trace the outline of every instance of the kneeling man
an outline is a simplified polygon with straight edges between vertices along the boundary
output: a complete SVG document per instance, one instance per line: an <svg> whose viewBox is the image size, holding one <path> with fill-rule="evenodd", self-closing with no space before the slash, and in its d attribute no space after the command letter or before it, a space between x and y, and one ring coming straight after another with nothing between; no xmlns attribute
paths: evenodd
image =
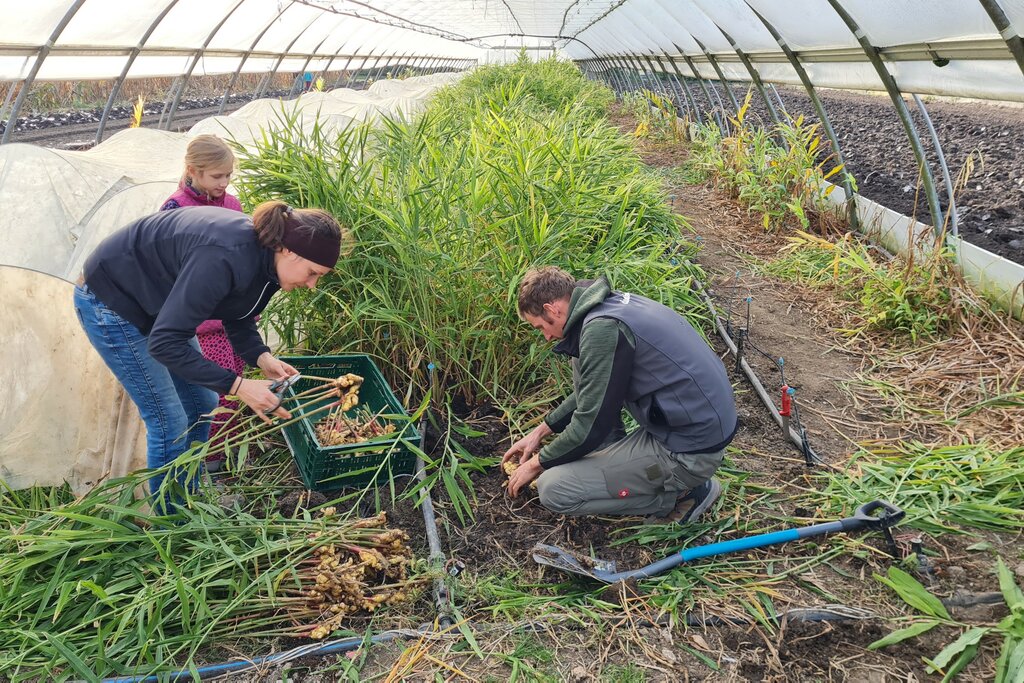
<svg viewBox="0 0 1024 683"><path fill-rule="evenodd" d="M547 510L570 515L647 515L652 522L690 522L708 510L722 490L714 475L737 428L735 397L722 361L683 316L662 304L634 294L612 291L606 278L579 282L558 267L545 267L529 271L519 285L518 314L549 341L560 340L553 350L572 358L574 390L536 429L516 442L503 456L503 464L518 458L519 467L510 478L507 491L514 496L536 479L540 502ZM625 436L620 418L623 406L640 426ZM558 436L542 447L542 441L552 433Z"/></svg>

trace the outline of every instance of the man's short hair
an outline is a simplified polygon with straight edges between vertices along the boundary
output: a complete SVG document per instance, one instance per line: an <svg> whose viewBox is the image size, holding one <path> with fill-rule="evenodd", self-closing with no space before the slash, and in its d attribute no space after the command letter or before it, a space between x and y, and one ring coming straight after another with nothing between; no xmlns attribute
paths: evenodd
<svg viewBox="0 0 1024 683"><path fill-rule="evenodd" d="M529 270L520 282L518 297L518 311L521 318L526 314L537 316L542 315L544 304L570 298L576 283L575 278L565 271L555 266L547 266Z"/></svg>

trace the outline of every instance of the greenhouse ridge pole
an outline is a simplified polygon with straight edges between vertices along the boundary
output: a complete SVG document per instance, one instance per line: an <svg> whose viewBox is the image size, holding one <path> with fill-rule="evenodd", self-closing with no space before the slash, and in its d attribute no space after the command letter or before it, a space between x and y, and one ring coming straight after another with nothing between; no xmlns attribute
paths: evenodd
<svg viewBox="0 0 1024 683"><path fill-rule="evenodd" d="M325 36L316 46L308 56L302 68L302 73L305 74L312 60L316 57L319 50L322 46L329 36Z"/></svg>
<svg viewBox="0 0 1024 683"><path fill-rule="evenodd" d="M630 86L630 91L639 91L642 86L635 67L627 57L623 54L618 57L619 61L623 68Z"/></svg>
<svg viewBox="0 0 1024 683"><path fill-rule="evenodd" d="M428 65L434 60L435 56L434 54L420 56L414 61L418 64L414 68L416 72L416 75L428 75Z"/></svg>
<svg viewBox="0 0 1024 683"><path fill-rule="evenodd" d="M690 107L681 90L678 85L678 81L675 77L665 66L657 55L654 54L650 56L643 54L643 59L647 62L653 73L663 74L658 76L658 80L659 84L667 83L666 93L671 93L671 99L677 118L680 110L685 110L688 118L690 113ZM658 63L657 71L654 64L655 59Z"/></svg>
<svg viewBox="0 0 1024 683"><path fill-rule="evenodd" d="M153 21L130 54L119 76L113 86L103 111L94 140L94 145L98 145L103 139L107 120L121 88L134 62L150 37L155 30L179 0L171 0Z"/></svg>
<svg viewBox="0 0 1024 683"><path fill-rule="evenodd" d="M835 153L838 165L843 166L844 170L841 175L844 192L848 207L848 221L853 228L859 228L859 220L856 209L854 197L854 192L849 173L845 169L845 159L837 137L824 107L804 67L786 41L770 22L755 9L751 5L750 9L761 22L779 45L797 74L806 90Z"/></svg>
<svg viewBox="0 0 1024 683"><path fill-rule="evenodd" d="M277 15L262 29L243 56L225 91L218 109L217 115L222 115L231 92L235 85L246 62L260 41L269 29L282 17L285 12L295 4L295 0L292 0L289 4L279 11Z"/></svg>
<svg viewBox="0 0 1024 683"><path fill-rule="evenodd" d="M408 68L412 71L414 75L420 75L420 72L426 64L428 62L432 59L432 55L424 55L420 56L414 56L409 64Z"/></svg>
<svg viewBox="0 0 1024 683"><path fill-rule="evenodd" d="M671 80L677 99L681 102L687 113L688 118L692 120L697 120L697 113L691 107L691 99L688 91L684 91L679 79L675 73L669 71L665 63L659 55L656 54L652 56L658 63L664 73L668 75Z"/></svg>
<svg viewBox="0 0 1024 683"><path fill-rule="evenodd" d="M685 78L678 67L674 60L666 53L664 58L672 68L677 78L677 82L680 82L692 107L694 115L694 121L699 122L701 114L694 97L690 90Z"/></svg>
<svg viewBox="0 0 1024 683"><path fill-rule="evenodd" d="M996 0L979 0L998 30L1022 72L1024 74L1024 40L1015 30L1005 12Z"/></svg>
<svg viewBox="0 0 1024 683"><path fill-rule="evenodd" d="M433 74L437 72L438 67L443 59L443 55L437 55L436 57L432 58L426 66L429 74Z"/></svg>
<svg viewBox="0 0 1024 683"><path fill-rule="evenodd" d="M652 60L649 56L645 55L638 55L638 57L644 61L647 65L652 75L652 79L656 77L658 82L659 86L664 85L661 77L656 75L662 72L656 70ZM671 83L669 81L669 87L671 87ZM666 93L669 92L663 88Z"/></svg>
<svg viewBox="0 0 1024 683"><path fill-rule="evenodd" d="M695 36L691 36L704 54L715 71L723 88L726 92L735 110L739 112L740 106L716 58L711 53Z"/></svg>
<svg viewBox="0 0 1024 683"><path fill-rule="evenodd" d="M181 82L174 95L169 110L165 107L167 111L167 121L164 127L165 130L170 130L174 117L181 99L187 87L188 82L195 67L198 63L206 49L212 41L215 36L234 13L243 4L245 0L238 0L225 15L209 34L200 48L195 54L185 73L180 76Z"/></svg>
<svg viewBox="0 0 1024 683"><path fill-rule="evenodd" d="M596 76L608 87L614 91L616 90L616 87L612 80L607 63L603 60L595 58L588 59L594 66Z"/></svg>
<svg viewBox="0 0 1024 683"><path fill-rule="evenodd" d="M605 79L608 84L617 95L621 90L620 82L617 76L614 72L614 66L608 59L601 57L598 62L605 74Z"/></svg>
<svg viewBox="0 0 1024 683"><path fill-rule="evenodd" d="M326 87L327 76L329 72L331 67L341 53L344 48L345 43L343 41L338 49L331 57L328 61L323 70L323 76Z"/></svg>
<svg viewBox="0 0 1024 683"><path fill-rule="evenodd" d="M439 57L435 64L432 67L434 73L444 72L449 66L453 62L453 58Z"/></svg>
<svg viewBox="0 0 1024 683"><path fill-rule="evenodd" d="M301 37L320 17L318 16L311 21L291 40L279 57L273 69L269 73L264 81L263 86L257 96L262 96L270 86L274 77L293 46Z"/></svg>
<svg viewBox="0 0 1024 683"><path fill-rule="evenodd" d="M628 68L618 55L610 55L611 62L615 65L618 70L618 74L623 85L622 94L633 91L634 86L628 72Z"/></svg>
<svg viewBox="0 0 1024 683"><path fill-rule="evenodd" d="M609 59L602 57L599 61L605 72L607 81L612 89L618 94L624 91L621 80L616 72L616 68L613 62Z"/></svg>
<svg viewBox="0 0 1024 683"><path fill-rule="evenodd" d="M22 83L20 92L13 105L0 145L8 142L17 123L17 118L21 108L42 65L58 38L84 3L86 0L75 0L74 4L67 10L52 32L44 45L40 47L36 60Z"/></svg>
<svg viewBox="0 0 1024 683"><path fill-rule="evenodd" d="M646 70L644 66L638 58L628 54L623 57L631 66L635 73L638 86L637 90L643 90L648 89L645 82Z"/></svg>
<svg viewBox="0 0 1024 683"><path fill-rule="evenodd" d="M861 45L865 53L877 72L897 111L918 163L935 234L942 234L943 217L931 171L922 144L897 84L881 60L878 49L872 45L864 32L852 17L840 4L838 0L827 0Z"/></svg>
<svg viewBox="0 0 1024 683"><path fill-rule="evenodd" d="M747 54L741 49L733 38L722 28L718 26L719 30L729 43L750 75L752 81L761 96L767 107L769 114L776 125L782 125L782 122L776 110L767 93L763 82L759 73L753 65Z"/></svg>
<svg viewBox="0 0 1024 683"><path fill-rule="evenodd" d="M390 59L389 53L384 52L376 58L374 67L370 71L366 80L366 87L368 88L372 83L377 81L382 68L381 61L383 59Z"/></svg>
<svg viewBox="0 0 1024 683"><path fill-rule="evenodd" d="M385 70L390 66L390 59L399 59L397 51L390 54L385 53L381 56L387 61L383 64L379 64L380 60L378 58L378 64L375 70L372 80L375 82L379 80L382 72L387 73Z"/></svg>
<svg viewBox="0 0 1024 683"><path fill-rule="evenodd" d="M352 83L353 84L356 78L356 74L363 69L369 59L373 54L377 48L373 47L367 54L363 59L358 68L354 70L350 73L349 78L346 82L345 87L349 87Z"/></svg>
<svg viewBox="0 0 1024 683"><path fill-rule="evenodd" d="M706 98L721 132L725 136L727 133L727 129L720 115L720 112L724 114L724 108L720 105L716 108L715 100L712 98L707 85L693 61L683 50L680 46L674 44L677 50L686 62L701 88Z"/></svg>
<svg viewBox="0 0 1024 683"><path fill-rule="evenodd" d="M340 71L333 88L334 89L340 88L342 80L345 76L351 63L362 46L361 45L355 49L346 62L345 66ZM340 48L344 50L344 45Z"/></svg>

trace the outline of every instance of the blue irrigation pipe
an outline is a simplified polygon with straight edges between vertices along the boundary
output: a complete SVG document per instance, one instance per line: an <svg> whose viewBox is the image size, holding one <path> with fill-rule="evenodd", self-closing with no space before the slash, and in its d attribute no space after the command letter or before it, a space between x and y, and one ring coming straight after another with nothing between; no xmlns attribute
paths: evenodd
<svg viewBox="0 0 1024 683"><path fill-rule="evenodd" d="M347 652L354 650L367 643L374 644L389 642L399 638L409 638L422 635L418 632L400 631L386 631L369 638L363 637L354 637L322 643L312 646L305 646L291 650L253 658L158 674L143 676L128 676L103 679L103 683L159 683L163 681L174 681L193 680L197 674L200 679L218 676L287 661L307 656L320 656Z"/></svg>

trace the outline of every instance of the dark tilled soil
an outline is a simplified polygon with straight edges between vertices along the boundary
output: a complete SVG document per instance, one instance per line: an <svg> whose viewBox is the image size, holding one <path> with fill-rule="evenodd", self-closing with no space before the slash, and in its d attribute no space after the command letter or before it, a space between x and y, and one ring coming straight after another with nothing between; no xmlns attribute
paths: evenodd
<svg viewBox="0 0 1024 683"><path fill-rule="evenodd" d="M954 182L972 153L981 158L963 189L954 192L961 236L967 241L1019 263L1024 263L1024 108L983 102L925 101ZM923 192L918 192L918 168L911 146L891 100L884 96L825 90L818 92L838 139L849 171L854 175L860 194L885 206L930 224L931 220ZM912 98L906 99L935 178L943 211L948 213L948 201L934 148L923 119ZM819 122L806 91L785 86L778 89L789 116L804 116L807 122ZM749 113L761 121L771 121L763 101L755 91ZM698 86L689 86L705 112L707 105ZM741 103L747 91L734 86L734 94ZM718 86L719 96L730 106L722 89Z"/></svg>

